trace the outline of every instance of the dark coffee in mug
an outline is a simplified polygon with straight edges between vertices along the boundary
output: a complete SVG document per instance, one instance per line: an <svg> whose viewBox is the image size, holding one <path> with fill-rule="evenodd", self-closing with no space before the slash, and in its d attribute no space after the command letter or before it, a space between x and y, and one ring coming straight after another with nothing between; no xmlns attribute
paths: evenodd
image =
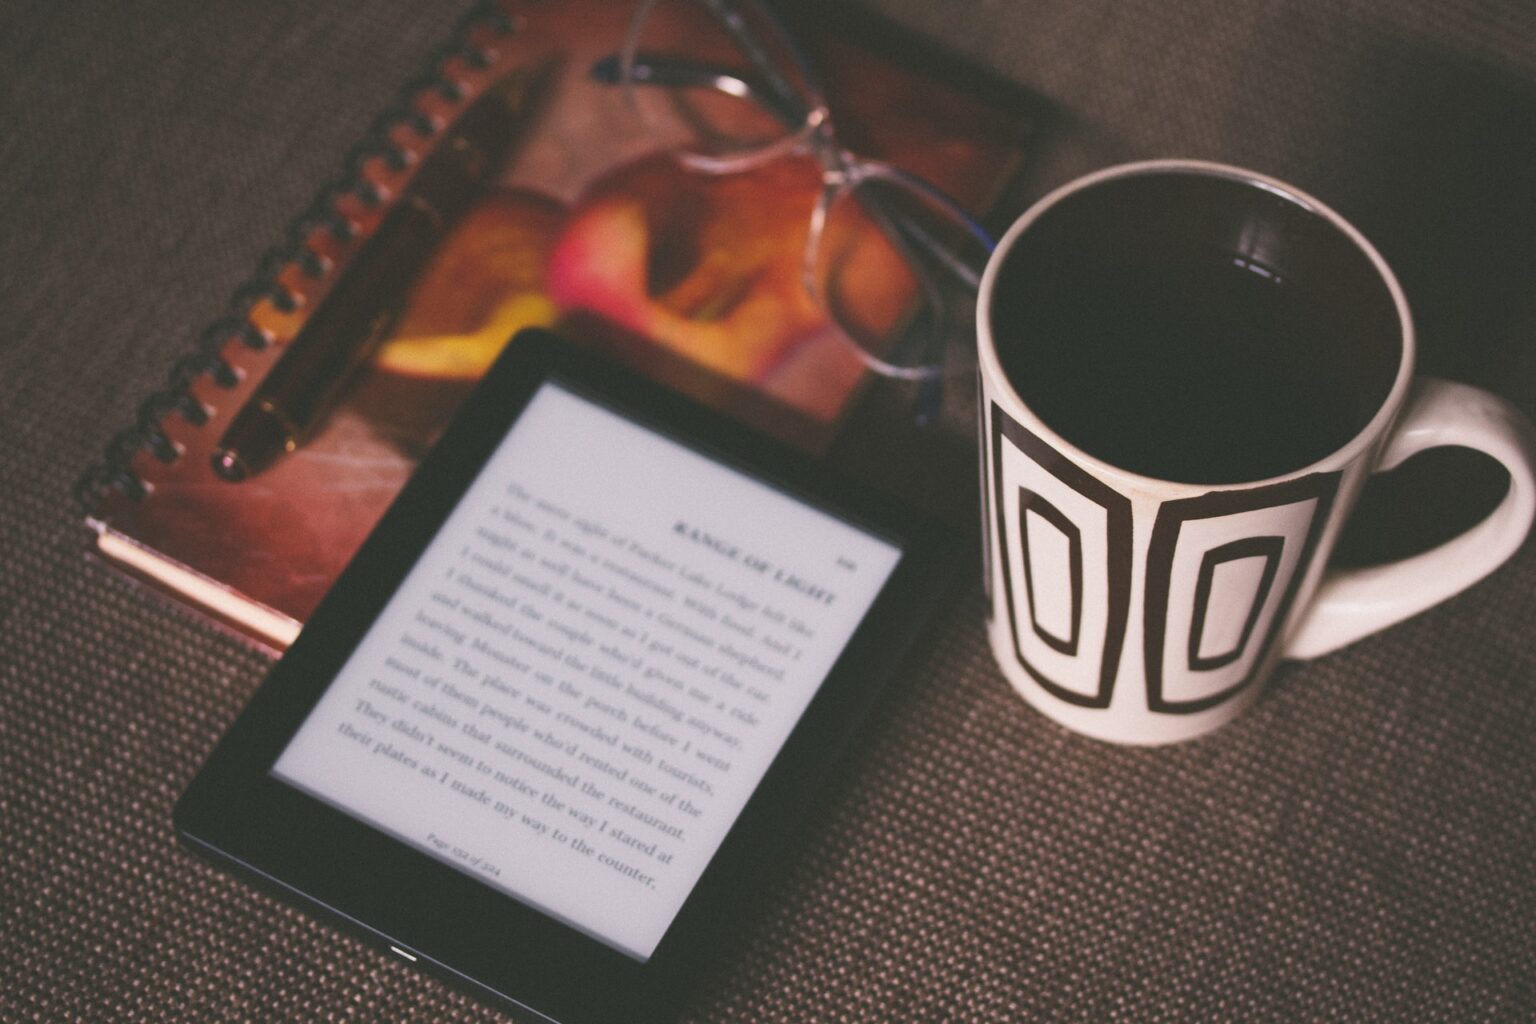
<svg viewBox="0 0 1536 1024"><path fill-rule="evenodd" d="M1114 466L1153 478L1189 483L1234 483L1267 479L1303 468L1335 451L1366 427L1389 393L1398 369L1402 329L1391 294L1367 256L1319 215L1293 198L1222 177L1153 173L1112 180L1069 196L1046 212L1018 242L1001 269L992 294L991 323L1001 366L1021 399L1067 442Z"/></svg>

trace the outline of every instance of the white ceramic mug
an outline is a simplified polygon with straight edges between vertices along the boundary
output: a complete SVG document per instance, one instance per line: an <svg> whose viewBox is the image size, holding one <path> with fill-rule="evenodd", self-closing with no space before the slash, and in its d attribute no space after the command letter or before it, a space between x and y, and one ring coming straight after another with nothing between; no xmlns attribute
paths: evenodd
<svg viewBox="0 0 1536 1024"><path fill-rule="evenodd" d="M1508 402L1466 385L1414 376L1414 331L1401 286L1374 247L1337 213L1295 188L1242 169L1195 161L1156 161L1109 168L1061 187L1028 210L1003 237L982 279L978 308L982 482L989 640L1005 676L1030 704L1076 732L1121 743L1165 743L1199 736L1223 724L1253 701L1279 658L1322 655L1442 601L1485 576L1517 550L1536 515L1536 430ZM1329 554L1367 477L1430 447L1476 448L1501 462L1512 478L1508 493L1485 520L1433 550L1385 566L1328 571ZM1224 331L1261 336L1232 363Z"/></svg>

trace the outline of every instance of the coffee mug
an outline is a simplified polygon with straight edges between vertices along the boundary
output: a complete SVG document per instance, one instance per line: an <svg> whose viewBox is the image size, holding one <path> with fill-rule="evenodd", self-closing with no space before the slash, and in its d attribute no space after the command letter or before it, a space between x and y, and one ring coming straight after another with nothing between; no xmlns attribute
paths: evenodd
<svg viewBox="0 0 1536 1024"><path fill-rule="evenodd" d="M982 278L978 306L982 496L990 645L1006 677L1031 705L1073 730L1113 742L1166 743L1204 735L1240 713L1281 658L1320 656L1444 600L1492 571L1519 548L1536 515L1536 430L1512 405L1475 387L1414 376L1414 332L1402 287L1371 243L1333 210L1290 185L1238 168L1196 161L1154 161L1110 168L1065 185L1035 204L1005 234ZM1328 571L1327 559L1367 477L1430 447L1476 448L1504 464L1512 484L1495 510L1471 529L1430 551L1385 566Z"/></svg>

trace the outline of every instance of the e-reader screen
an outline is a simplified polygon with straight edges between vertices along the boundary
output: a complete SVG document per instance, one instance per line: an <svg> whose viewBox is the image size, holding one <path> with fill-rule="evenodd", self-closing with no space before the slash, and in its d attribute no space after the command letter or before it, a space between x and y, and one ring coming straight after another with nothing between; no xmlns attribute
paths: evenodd
<svg viewBox="0 0 1536 1024"><path fill-rule="evenodd" d="M898 545L628 418L553 380L542 384L271 768L273 776L642 962L650 958L777 753L903 556Z"/></svg>

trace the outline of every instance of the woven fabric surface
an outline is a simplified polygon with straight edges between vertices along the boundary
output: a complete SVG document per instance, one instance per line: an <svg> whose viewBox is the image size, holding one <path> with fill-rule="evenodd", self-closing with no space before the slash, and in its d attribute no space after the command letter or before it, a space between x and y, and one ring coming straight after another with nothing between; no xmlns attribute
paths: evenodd
<svg viewBox="0 0 1536 1024"><path fill-rule="evenodd" d="M1486 582L1412 621L1317 662L1285 666L1255 709L1211 739L1167 749L1124 749L1074 737L1027 708L1003 682L986 648L977 586L946 612L856 743L781 874L749 897L753 911L690 1003L695 1021L1526 1021L1536 1018L1536 542ZM463 11L461 2L221 5L126 3L8 3L0 16L0 429L0 926L0 1021L492 1021L506 1018L211 869L175 845L170 807L262 677L266 660L88 560L70 485L251 269ZM1032 190L1116 158L1184 154L1255 165L1326 196L1378 240L1410 286L1430 370L1489 386L1536 413L1536 132L1536 19L1521 2L1106 2L937 5L889 0L880 6L954 50L1033 89L1051 109Z"/></svg>

